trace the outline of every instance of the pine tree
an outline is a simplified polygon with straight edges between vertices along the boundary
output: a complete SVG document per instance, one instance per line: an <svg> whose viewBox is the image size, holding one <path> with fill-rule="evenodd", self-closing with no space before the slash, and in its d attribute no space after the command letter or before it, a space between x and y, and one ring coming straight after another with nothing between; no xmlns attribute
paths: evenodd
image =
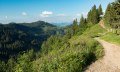
<svg viewBox="0 0 120 72"><path fill-rule="evenodd" d="M120 0L116 0L116 1L110 4L108 4L108 6L106 10L105 17L104 16L106 24L115 29L116 29L116 34L120 34L119 32L120 26Z"/></svg>
<svg viewBox="0 0 120 72"><path fill-rule="evenodd" d="M87 30L87 22L86 18L83 17L83 14L80 19L79 30L79 34L82 34L85 30L86 28Z"/></svg>
<svg viewBox="0 0 120 72"><path fill-rule="evenodd" d="M76 18L73 22L72 31L73 29L73 35L77 33L78 29L78 23Z"/></svg>
<svg viewBox="0 0 120 72"><path fill-rule="evenodd" d="M99 21L99 14L97 8L96 10L96 5L94 5L90 11L88 13L88 18L87 19L88 23L97 24Z"/></svg>
<svg viewBox="0 0 120 72"><path fill-rule="evenodd" d="M79 23L80 26L84 24L85 22L85 18L84 20L83 14L80 19L80 25Z"/></svg>
<svg viewBox="0 0 120 72"><path fill-rule="evenodd" d="M100 3L98 10L99 20L100 21L102 17L100 16L103 15L102 7Z"/></svg>
<svg viewBox="0 0 120 72"><path fill-rule="evenodd" d="M120 1L118 0L117 1L117 2L112 3L111 18L112 16L112 23L111 23L113 28L118 29L120 28Z"/></svg>
<svg viewBox="0 0 120 72"><path fill-rule="evenodd" d="M92 13L91 16L92 14L91 21L93 24L97 24L99 21L99 16L97 8L96 10L96 5L94 5L92 9Z"/></svg>
<svg viewBox="0 0 120 72"><path fill-rule="evenodd" d="M88 13L87 18L87 22L90 23L91 23L91 19L92 15L91 16L92 12L91 9Z"/></svg>
<svg viewBox="0 0 120 72"><path fill-rule="evenodd" d="M105 22L110 26L113 28L118 29L116 28L120 28L120 5L119 1L116 1L110 4L108 4L108 6L106 10L105 17Z"/></svg>
<svg viewBox="0 0 120 72"><path fill-rule="evenodd" d="M98 14L100 15L103 15L102 7L100 3L98 10Z"/></svg>
<svg viewBox="0 0 120 72"><path fill-rule="evenodd" d="M105 23L111 25L110 22L111 24L111 4L108 4L105 14L104 19L105 17Z"/></svg>

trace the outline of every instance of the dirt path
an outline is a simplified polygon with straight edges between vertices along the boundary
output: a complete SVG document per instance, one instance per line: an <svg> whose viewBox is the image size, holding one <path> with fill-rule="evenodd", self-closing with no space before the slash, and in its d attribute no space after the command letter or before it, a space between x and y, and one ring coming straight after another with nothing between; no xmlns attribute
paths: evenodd
<svg viewBox="0 0 120 72"><path fill-rule="evenodd" d="M85 72L120 72L120 47L114 44L112 44L98 38L95 39L100 43L102 43L100 44L104 47L105 55L105 56L99 60L98 59L95 63L91 64Z"/></svg>
<svg viewBox="0 0 120 72"><path fill-rule="evenodd" d="M102 19L99 23L100 26L105 29L104 21Z"/></svg>

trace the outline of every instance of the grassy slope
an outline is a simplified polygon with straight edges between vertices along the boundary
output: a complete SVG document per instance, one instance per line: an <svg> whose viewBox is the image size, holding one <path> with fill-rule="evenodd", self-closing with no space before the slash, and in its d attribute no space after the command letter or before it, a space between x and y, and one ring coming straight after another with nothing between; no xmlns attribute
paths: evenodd
<svg viewBox="0 0 120 72"><path fill-rule="evenodd" d="M107 33L107 34L101 37L103 39L109 42L114 43L120 45L120 36L116 34L112 33Z"/></svg>
<svg viewBox="0 0 120 72"><path fill-rule="evenodd" d="M68 43L64 43L59 49L54 49L47 54L48 55L43 55L42 57L37 60L33 62L33 65L34 71L39 72L43 71L48 72L52 72L50 71L55 72L80 72L84 70L82 69L85 69L89 64L102 56L103 56L103 47L96 41L91 37L95 37L99 35L98 33L102 33L103 31L104 30L97 25L94 26L86 30L83 35L79 36L73 36L70 40L69 38Z"/></svg>
<svg viewBox="0 0 120 72"><path fill-rule="evenodd" d="M112 30L110 29L114 30L110 32L107 32L105 35L101 36L101 39L105 40L112 43L120 45L120 35L117 35L117 34L120 34L120 29L113 29L108 25L110 24L105 24L106 29ZM117 32L117 33L116 35L116 30Z"/></svg>
<svg viewBox="0 0 120 72"><path fill-rule="evenodd" d="M106 30L101 27L97 24L93 26L92 27L87 29L84 33L83 35L88 36L93 38L96 37L102 36L106 31Z"/></svg>

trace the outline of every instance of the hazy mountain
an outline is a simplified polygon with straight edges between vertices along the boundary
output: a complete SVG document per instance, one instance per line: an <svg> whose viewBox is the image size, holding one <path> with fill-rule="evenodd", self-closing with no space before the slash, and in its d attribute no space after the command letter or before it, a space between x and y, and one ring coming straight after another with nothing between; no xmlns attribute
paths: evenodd
<svg viewBox="0 0 120 72"><path fill-rule="evenodd" d="M71 22L64 22L60 23L51 23L57 26L63 27L69 25L73 23Z"/></svg>

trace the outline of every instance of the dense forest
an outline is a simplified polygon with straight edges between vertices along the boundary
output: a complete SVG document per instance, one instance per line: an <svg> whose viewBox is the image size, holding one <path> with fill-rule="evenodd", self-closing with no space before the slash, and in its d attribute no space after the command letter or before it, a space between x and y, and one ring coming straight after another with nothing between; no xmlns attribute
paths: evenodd
<svg viewBox="0 0 120 72"><path fill-rule="evenodd" d="M14 57L18 55L18 54L28 50L33 49L35 51L37 51L41 49L40 46L41 46L43 41L47 40L48 37L52 35L54 35L61 32L61 35L63 31L59 29L55 26L51 24L41 21L37 21L39 22L27 23L19 23L21 24L16 23L4 24L5 25L1 24L0 27L0 59L2 60L6 60L13 56Z"/></svg>
<svg viewBox="0 0 120 72"><path fill-rule="evenodd" d="M104 54L103 48L94 38L98 37L107 30L103 28L98 25L98 23L102 20L104 20L106 26L108 26L116 31L114 32L119 35L120 25L120 0L116 0L116 1L109 4L108 5L105 14L102 9L102 5L100 5L97 8L95 4L88 13L87 18L86 18L82 15L80 19L81 20L75 19L72 24L64 27L58 27L49 23L42 21L35 22L31 23L12 23L3 25L2 23L0 26L0 60L1 58L0 65L0 72L83 72L87 67L89 65L93 62L102 57Z"/></svg>

